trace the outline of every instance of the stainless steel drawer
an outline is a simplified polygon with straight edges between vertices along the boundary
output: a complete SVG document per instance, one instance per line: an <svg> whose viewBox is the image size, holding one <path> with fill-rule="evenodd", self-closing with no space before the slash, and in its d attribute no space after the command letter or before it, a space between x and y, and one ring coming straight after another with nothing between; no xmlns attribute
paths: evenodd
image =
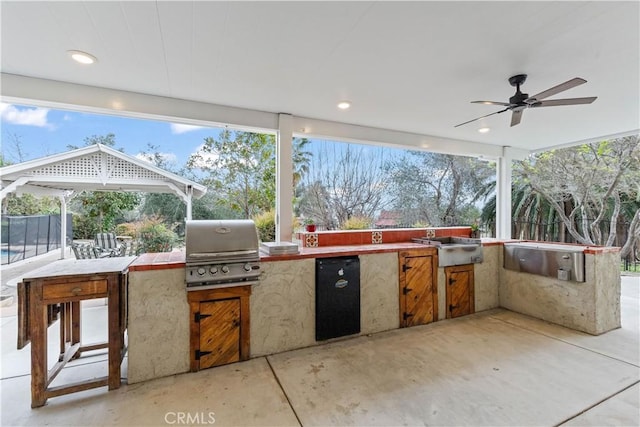
<svg viewBox="0 0 640 427"><path fill-rule="evenodd" d="M585 282L585 261L584 248L579 246L567 246L547 244L527 243L504 243L504 268L506 269L555 278L562 280L581 282Z"/></svg>

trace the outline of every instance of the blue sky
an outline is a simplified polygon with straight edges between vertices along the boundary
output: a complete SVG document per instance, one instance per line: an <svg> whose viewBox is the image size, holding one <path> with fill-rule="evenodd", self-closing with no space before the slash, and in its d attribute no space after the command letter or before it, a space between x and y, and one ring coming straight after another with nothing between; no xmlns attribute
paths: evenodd
<svg viewBox="0 0 640 427"><path fill-rule="evenodd" d="M0 103L1 133L1 151L5 161L16 163L68 151L67 145L85 146L84 139L94 135L103 136L111 133L115 134L116 148L123 148L125 153L136 156L145 151L149 151L148 144L153 144L165 157L169 165L168 169L175 171L183 167L191 154L197 151L206 137L217 137L221 129L193 126L166 122L78 112L12 104ZM357 145L369 152L382 150L388 155L399 154L404 150ZM311 144L307 149L313 152L321 149L329 142L322 140L311 140ZM21 153L16 148L16 141L20 142Z"/></svg>
<svg viewBox="0 0 640 427"><path fill-rule="evenodd" d="M95 135L115 134L116 148L123 148L125 153L136 156L143 151L148 151L148 143L156 145L176 169L183 166L191 153L195 152L206 137L217 137L220 128L205 128L159 121L144 120L112 116L0 103L2 153L5 160L15 163L67 151L67 145L85 146L84 139ZM20 141L23 158L20 158L15 141Z"/></svg>

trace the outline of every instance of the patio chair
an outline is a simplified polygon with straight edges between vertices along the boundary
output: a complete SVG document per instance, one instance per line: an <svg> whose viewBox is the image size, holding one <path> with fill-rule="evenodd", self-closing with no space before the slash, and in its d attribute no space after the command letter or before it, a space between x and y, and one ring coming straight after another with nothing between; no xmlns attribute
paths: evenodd
<svg viewBox="0 0 640 427"><path fill-rule="evenodd" d="M142 241L136 240L132 240L125 242L126 247L124 251L124 256L137 256L143 253L144 247Z"/></svg>
<svg viewBox="0 0 640 427"><path fill-rule="evenodd" d="M110 232L108 233L97 233L95 239L95 246L97 250L101 252L101 257L106 256L116 257L117 256L124 256L126 245L118 242L115 233Z"/></svg>
<svg viewBox="0 0 640 427"><path fill-rule="evenodd" d="M76 243L71 246L74 253L76 259L90 259L99 258L98 254L93 244L89 243L88 244Z"/></svg>

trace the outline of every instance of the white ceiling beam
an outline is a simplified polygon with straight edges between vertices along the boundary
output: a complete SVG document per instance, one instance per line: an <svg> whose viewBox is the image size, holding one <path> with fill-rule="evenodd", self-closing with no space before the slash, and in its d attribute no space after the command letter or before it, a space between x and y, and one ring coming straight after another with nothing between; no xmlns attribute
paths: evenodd
<svg viewBox="0 0 640 427"><path fill-rule="evenodd" d="M278 114L179 99L104 88L4 73L1 73L2 101L12 103L26 103L46 107L121 116L207 126L231 127L275 133L278 127Z"/></svg>
<svg viewBox="0 0 640 427"><path fill-rule="evenodd" d="M497 158L502 155L502 147L500 146L418 134L335 122L298 117L293 117L294 134L301 137L327 139L339 141L376 144L399 148L478 157Z"/></svg>

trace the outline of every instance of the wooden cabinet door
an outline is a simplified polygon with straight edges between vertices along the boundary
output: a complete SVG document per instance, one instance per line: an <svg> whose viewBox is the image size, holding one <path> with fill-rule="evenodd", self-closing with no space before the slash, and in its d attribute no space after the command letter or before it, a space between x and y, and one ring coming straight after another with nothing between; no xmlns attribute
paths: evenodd
<svg viewBox="0 0 640 427"><path fill-rule="evenodd" d="M240 360L240 298L234 298L232 299L200 302L200 369L208 368L214 366L235 362Z"/></svg>
<svg viewBox="0 0 640 427"><path fill-rule="evenodd" d="M430 323L437 320L437 293L436 280L434 274L436 261L434 255L428 255L424 253L409 252L400 254L400 318L401 327L406 327Z"/></svg>
<svg viewBox="0 0 640 427"><path fill-rule="evenodd" d="M446 318L454 318L474 313L474 267L472 263L467 265L445 267L446 293L446 301L447 309Z"/></svg>

